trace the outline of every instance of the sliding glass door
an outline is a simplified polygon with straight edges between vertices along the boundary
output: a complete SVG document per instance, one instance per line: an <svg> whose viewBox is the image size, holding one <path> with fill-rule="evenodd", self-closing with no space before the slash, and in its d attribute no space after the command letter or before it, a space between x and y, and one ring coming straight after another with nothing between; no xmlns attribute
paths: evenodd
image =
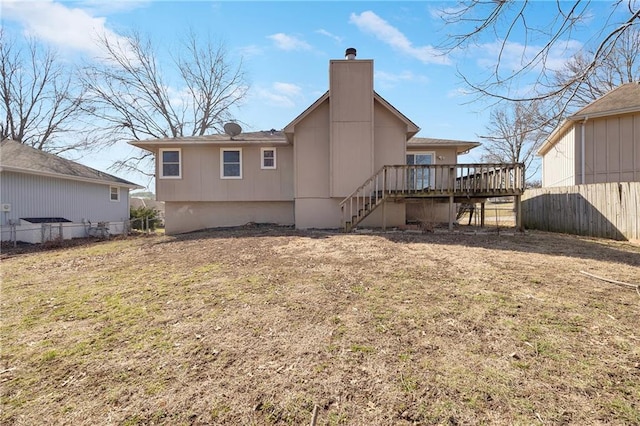
<svg viewBox="0 0 640 426"><path fill-rule="evenodd" d="M411 190L421 190L429 188L432 183L431 169L427 168L409 168L407 187ZM434 164L434 153L413 153L406 155L406 165L429 165Z"/></svg>

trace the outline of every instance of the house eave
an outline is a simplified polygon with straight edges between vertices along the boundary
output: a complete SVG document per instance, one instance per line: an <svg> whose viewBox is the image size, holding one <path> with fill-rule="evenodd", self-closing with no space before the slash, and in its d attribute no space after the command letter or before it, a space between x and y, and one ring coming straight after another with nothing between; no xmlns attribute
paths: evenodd
<svg viewBox="0 0 640 426"><path fill-rule="evenodd" d="M569 119L564 119L558 127L555 128L549 136L545 140L540 148L538 149L537 154L539 156L544 156L558 141L558 137L567 130L573 125L573 121Z"/></svg>
<svg viewBox="0 0 640 426"><path fill-rule="evenodd" d="M576 114L569 117L568 120L575 121L581 121L585 119L599 118L609 116L619 115L623 114L640 112L640 105L634 106L612 110L597 112L596 113Z"/></svg>
<svg viewBox="0 0 640 426"><path fill-rule="evenodd" d="M329 99L329 91L327 91L321 96L306 109L289 123L289 124L284 127L283 132L290 143L293 143L293 135L295 131L295 126L305 118L312 112L320 105Z"/></svg>
<svg viewBox="0 0 640 426"><path fill-rule="evenodd" d="M389 110L389 111L406 124L407 127L406 132L406 136L407 140L411 139L414 136L421 130L416 124L392 105L376 92L374 90L374 100L376 100Z"/></svg>
<svg viewBox="0 0 640 426"><path fill-rule="evenodd" d="M10 172L27 174L69 180L113 186L124 187L131 189L144 189L144 187L130 182L122 182L99 179L94 179L85 177L56 173L20 168L8 166L0 166L0 172Z"/></svg>
<svg viewBox="0 0 640 426"><path fill-rule="evenodd" d="M435 143L407 143L406 147L408 151L414 150L418 150L450 148L455 148L458 155L463 154L468 152L472 149L482 145L477 142L468 142L452 143L456 141L451 141L453 142L449 144Z"/></svg>
<svg viewBox="0 0 640 426"><path fill-rule="evenodd" d="M167 147L198 146L212 146L227 147L250 146L287 146L291 144L286 140L244 140L240 139L218 140L196 140L190 141L171 139L167 139L165 140L129 141L129 144L148 151L154 153L156 152L158 148Z"/></svg>

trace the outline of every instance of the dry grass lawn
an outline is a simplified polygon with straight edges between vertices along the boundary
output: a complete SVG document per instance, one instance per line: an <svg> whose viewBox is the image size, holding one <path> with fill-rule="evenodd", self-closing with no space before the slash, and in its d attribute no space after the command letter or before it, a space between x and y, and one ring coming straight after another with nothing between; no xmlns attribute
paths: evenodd
<svg viewBox="0 0 640 426"><path fill-rule="evenodd" d="M640 425L640 296L634 289L591 278L580 271L628 283L640 282L640 247L627 243L534 232L523 234L402 233L338 234L260 227L246 230L201 232L177 237L160 236L119 239L34 252L2 253L2 308L0 375L3 425L233 425L310 424L314 407L318 406L317 425L492 424L500 425L567 424Z"/></svg>

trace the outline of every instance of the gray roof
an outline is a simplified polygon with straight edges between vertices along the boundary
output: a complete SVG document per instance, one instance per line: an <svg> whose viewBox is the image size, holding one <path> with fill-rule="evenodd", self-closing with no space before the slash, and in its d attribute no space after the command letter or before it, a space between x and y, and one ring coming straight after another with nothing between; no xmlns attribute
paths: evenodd
<svg viewBox="0 0 640 426"><path fill-rule="evenodd" d="M416 147L431 147L435 148L442 147L457 147L457 153L461 153L481 145L479 142L434 138L412 137L407 143L407 148Z"/></svg>
<svg viewBox="0 0 640 426"><path fill-rule="evenodd" d="M573 120L583 118L589 116L597 116L628 112L640 111L640 82L630 82L617 87L572 115L569 119Z"/></svg>
<svg viewBox="0 0 640 426"><path fill-rule="evenodd" d="M245 144L250 145L262 144L266 145L283 144L289 144L283 132L275 129L261 131L241 133L233 138L226 134L217 134L198 136L191 136L172 138L165 138L134 141L128 143L143 149L151 150L155 146L168 146L166 145L176 146L182 144L211 145L229 145L236 146Z"/></svg>
<svg viewBox="0 0 640 426"><path fill-rule="evenodd" d="M560 139L561 135L579 120L602 117L613 115L640 112L640 83L636 82L621 85L591 103L561 122L546 139L537 152L538 155L545 155Z"/></svg>
<svg viewBox="0 0 640 426"><path fill-rule="evenodd" d="M61 157L36 149L24 144L8 139L6 139L0 142L0 170L14 171L19 172L40 175L45 175L78 180L112 184L116 184L133 188L142 188L139 185L109 174Z"/></svg>

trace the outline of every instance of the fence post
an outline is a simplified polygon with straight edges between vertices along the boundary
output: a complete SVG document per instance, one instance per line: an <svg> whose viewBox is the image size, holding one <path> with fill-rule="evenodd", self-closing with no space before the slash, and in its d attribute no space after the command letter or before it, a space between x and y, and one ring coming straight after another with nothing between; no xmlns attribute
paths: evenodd
<svg viewBox="0 0 640 426"><path fill-rule="evenodd" d="M17 246L17 227L16 223L11 222L10 225L11 232L13 243L13 247L16 248Z"/></svg>

